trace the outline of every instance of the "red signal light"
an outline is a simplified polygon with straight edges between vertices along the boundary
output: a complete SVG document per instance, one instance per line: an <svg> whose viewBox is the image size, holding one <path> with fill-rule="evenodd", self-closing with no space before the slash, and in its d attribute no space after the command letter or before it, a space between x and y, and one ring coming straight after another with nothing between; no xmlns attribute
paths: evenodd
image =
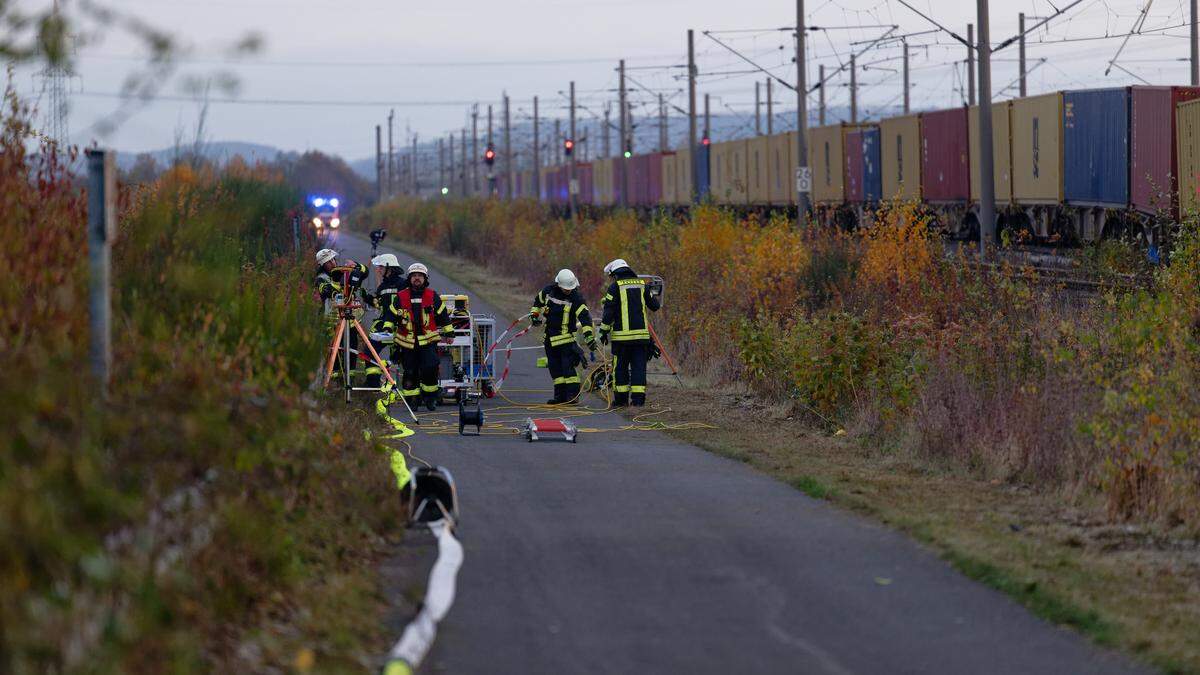
<svg viewBox="0 0 1200 675"><path fill-rule="evenodd" d="M574 145L574 141L571 139L565 139L563 144L564 150L564 155L570 156L572 153Z"/></svg>
<svg viewBox="0 0 1200 675"><path fill-rule="evenodd" d="M702 145L707 146L711 143L710 139L707 136L702 138L702 142L701 140Z"/></svg>

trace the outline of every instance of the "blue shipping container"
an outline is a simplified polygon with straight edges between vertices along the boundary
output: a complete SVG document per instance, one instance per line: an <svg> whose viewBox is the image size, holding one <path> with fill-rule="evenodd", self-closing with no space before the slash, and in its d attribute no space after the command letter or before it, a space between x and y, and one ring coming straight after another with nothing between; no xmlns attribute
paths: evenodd
<svg viewBox="0 0 1200 675"><path fill-rule="evenodd" d="M703 199L710 191L710 176L709 169L710 145L698 145L698 152L696 153L698 164L698 192L697 201Z"/></svg>
<svg viewBox="0 0 1200 675"><path fill-rule="evenodd" d="M882 200L882 178L881 169L880 130L877 126L864 130L862 136L864 169L863 167L864 199L868 202L878 202Z"/></svg>
<svg viewBox="0 0 1200 675"><path fill-rule="evenodd" d="M1107 89L1063 92L1063 112L1064 160L1063 164L1064 198L1069 203L1087 205L1126 206L1129 200L1129 123L1130 97L1128 88Z"/></svg>

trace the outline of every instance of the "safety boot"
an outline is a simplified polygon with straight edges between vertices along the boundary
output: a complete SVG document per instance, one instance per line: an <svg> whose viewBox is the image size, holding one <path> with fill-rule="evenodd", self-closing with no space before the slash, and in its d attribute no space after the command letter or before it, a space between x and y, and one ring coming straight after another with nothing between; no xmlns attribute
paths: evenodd
<svg viewBox="0 0 1200 675"><path fill-rule="evenodd" d="M428 411L432 412L436 411L437 407L439 394L435 392L431 394L425 394L423 397L425 406Z"/></svg>
<svg viewBox="0 0 1200 675"><path fill-rule="evenodd" d="M563 402L563 397L562 399L563 391L563 384L554 384L554 393L553 398L547 401L547 405L556 405Z"/></svg>
<svg viewBox="0 0 1200 675"><path fill-rule="evenodd" d="M631 405L639 407L644 406L646 397L645 393L632 393L630 399L631 397Z"/></svg>
<svg viewBox="0 0 1200 675"><path fill-rule="evenodd" d="M576 402L580 392L580 385L575 383L563 384L563 391L559 398L562 403L571 403Z"/></svg>
<svg viewBox="0 0 1200 675"><path fill-rule="evenodd" d="M629 403L629 394L626 392L618 392L613 394L612 407L626 407Z"/></svg>

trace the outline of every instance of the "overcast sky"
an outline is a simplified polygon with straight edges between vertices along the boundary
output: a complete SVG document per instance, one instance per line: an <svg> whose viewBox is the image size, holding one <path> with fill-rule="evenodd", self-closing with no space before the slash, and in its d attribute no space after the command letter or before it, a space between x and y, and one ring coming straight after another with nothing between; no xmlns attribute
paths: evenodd
<svg viewBox="0 0 1200 675"><path fill-rule="evenodd" d="M617 59L625 57L631 78L649 90L664 90L674 103L686 109L686 81L676 80L686 56L686 29L696 28L700 91L713 94L715 111L753 114L754 80L747 63L699 32L706 30L789 82L795 81L790 37L778 28L794 24L795 3L772 0L425 0L98 0L176 35L185 50L176 75L159 91L161 98L140 107L101 143L129 152L170 146L178 129L192 129L200 108L183 87L184 78L230 72L238 79L237 103L223 102L230 95L214 92L208 121L209 139L264 143L289 150L321 149L355 159L373 154L374 128L396 107L398 144L406 126L426 137L469 126L468 102L497 103L507 90L516 119L529 115L533 94L541 97L543 115L563 114L559 92L575 79L584 116L601 113L604 102L615 98ZM1145 0L1086 0L1029 38L1030 92L1138 83L1135 76L1115 68L1107 78L1103 71L1121 43L1119 36L1131 29ZM819 63L835 70L854 51L898 24L896 34L928 31L934 27L896 0L808 0L808 24L828 28L808 34L809 79L814 83ZM85 144L97 137L96 124L122 105L115 95L146 53L133 36L112 30L102 41L81 47L70 84L72 141ZM1132 38L1118 65L1154 84L1187 84L1187 2L1158 0L1143 25L1147 34ZM944 32L910 36L913 108L948 107L962 102L965 50ZM860 113L900 104L900 45L895 41L859 56ZM1017 11L1044 18L1055 11L1047 0L1025 0L1014 3L993 2L992 40L997 43L1016 32ZM950 28L964 32L974 17L974 3L963 0L909 0L911 4ZM997 53L992 88L1000 91L1016 77L1016 46ZM259 31L266 42L258 54L228 60L228 48L247 31ZM17 72L19 89L37 99L42 83L28 67ZM829 105L844 105L849 95L845 75L830 81ZM635 104L649 103L650 95L635 89ZM50 3L25 0L26 8Z"/></svg>

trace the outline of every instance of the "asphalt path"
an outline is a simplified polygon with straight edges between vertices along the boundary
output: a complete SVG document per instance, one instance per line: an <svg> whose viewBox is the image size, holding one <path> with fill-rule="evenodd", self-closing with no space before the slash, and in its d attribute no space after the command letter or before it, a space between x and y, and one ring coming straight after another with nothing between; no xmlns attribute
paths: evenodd
<svg viewBox="0 0 1200 675"><path fill-rule="evenodd" d="M1097 648L1075 633L1043 622L1003 595L963 577L929 551L900 534L813 498L750 468L653 431L604 431L582 434L577 445L551 441L529 443L517 435L462 436L419 432L410 439L417 455L451 469L459 490L461 517L459 536L466 550L456 600L421 673L1123 673L1145 670L1122 657ZM544 402L550 383L546 370L535 368L536 350L517 352L508 384L520 403ZM343 232L338 249L367 263L369 241ZM615 412L579 419L580 426L611 430L630 423ZM432 268L431 287L440 292L467 292ZM380 247L407 264L413 259L393 247ZM474 312L495 313L487 304L473 298ZM493 398L484 408L510 405ZM496 317L501 330L513 318Z"/></svg>

